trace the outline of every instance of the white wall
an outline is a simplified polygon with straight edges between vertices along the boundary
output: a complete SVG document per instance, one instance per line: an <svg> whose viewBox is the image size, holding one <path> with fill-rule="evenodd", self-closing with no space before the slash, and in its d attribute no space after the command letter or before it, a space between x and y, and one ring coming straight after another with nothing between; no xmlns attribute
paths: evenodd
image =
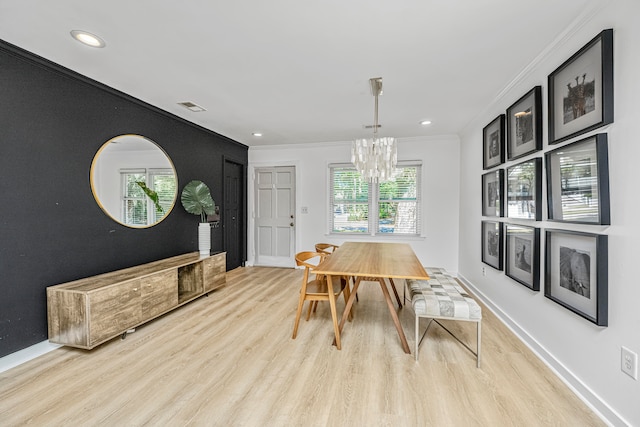
<svg viewBox="0 0 640 427"><path fill-rule="evenodd" d="M390 237L334 236L328 235L328 164L333 163L349 163L351 146L347 141L334 143L289 145L262 147L249 147L249 189L248 264L253 265L255 252L253 215L254 205L254 169L261 167L293 165L296 169L296 251L313 250L315 243L322 242L340 244L347 240L371 239L377 241L388 241ZM423 208L423 237L408 239L390 239L411 244L421 262L426 265L443 267L455 273L458 269L459 161L459 141L455 136L427 137L398 140L398 160L423 160L422 186ZM308 214L301 214L301 207L308 207Z"/></svg>
<svg viewBox="0 0 640 427"><path fill-rule="evenodd" d="M640 427L640 383L621 372L621 346L626 346L640 355L640 286L637 282L637 267L640 260L640 199L638 195L638 160L640 156L640 146L638 129L640 84L639 72L640 68L640 3L636 0L602 1L588 16L579 16L574 24L516 80L505 85L505 90L465 131L461 138L461 197L459 273L519 335L604 416L615 425L632 424ZM481 210L479 190L482 171L482 128L535 85L543 85L544 152L557 147L547 145L547 75L605 28L614 28L614 62L615 120L613 124L596 132L608 132L612 226L588 226L544 221L536 223L541 229L552 228L581 230L609 235L609 286L609 327L599 327L544 297L543 291L534 292L510 279L503 273L481 264L480 241ZM544 273L544 240L541 255ZM481 273L483 265L488 269L485 277ZM542 209L546 219L546 202Z"/></svg>

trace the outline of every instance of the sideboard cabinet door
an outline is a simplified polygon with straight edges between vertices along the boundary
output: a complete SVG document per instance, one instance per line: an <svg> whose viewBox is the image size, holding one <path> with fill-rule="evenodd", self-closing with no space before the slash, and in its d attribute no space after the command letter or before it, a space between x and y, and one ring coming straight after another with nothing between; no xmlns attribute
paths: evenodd
<svg viewBox="0 0 640 427"><path fill-rule="evenodd" d="M226 281L226 253L219 253L211 256L207 258L203 259L203 269L204 291L208 292L225 285Z"/></svg>
<svg viewBox="0 0 640 427"><path fill-rule="evenodd" d="M142 321L152 319L170 310L178 305L178 275L176 270L171 270L151 275L141 279L142 293L142 302L141 311Z"/></svg>
<svg viewBox="0 0 640 427"><path fill-rule="evenodd" d="M124 331L133 325L137 325L141 320L141 280L137 279L97 290L89 294L89 316L90 344L91 347Z"/></svg>

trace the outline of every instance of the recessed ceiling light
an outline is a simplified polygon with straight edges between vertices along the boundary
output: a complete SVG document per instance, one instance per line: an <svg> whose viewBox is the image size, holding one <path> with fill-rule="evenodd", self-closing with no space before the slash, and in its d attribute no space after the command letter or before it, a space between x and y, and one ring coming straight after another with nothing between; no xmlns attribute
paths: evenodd
<svg viewBox="0 0 640 427"><path fill-rule="evenodd" d="M424 120L420 121L420 124L424 126L432 124L431 123L431 121L429 120Z"/></svg>
<svg viewBox="0 0 640 427"><path fill-rule="evenodd" d="M73 38L82 43L89 46L98 48L102 48L106 46L105 41L99 37L91 33L85 31L79 30L74 30L70 32L70 33Z"/></svg>
<svg viewBox="0 0 640 427"><path fill-rule="evenodd" d="M251 134L256 137L260 137L264 135L263 134L259 132L255 132Z"/></svg>

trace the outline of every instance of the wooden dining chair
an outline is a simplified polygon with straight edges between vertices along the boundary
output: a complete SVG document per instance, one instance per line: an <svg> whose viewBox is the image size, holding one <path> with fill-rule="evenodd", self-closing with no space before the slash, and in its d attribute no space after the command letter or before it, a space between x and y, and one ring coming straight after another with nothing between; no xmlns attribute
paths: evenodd
<svg viewBox="0 0 640 427"><path fill-rule="evenodd" d="M337 349L341 349L340 334L336 306L336 300L342 292L346 304L350 294L350 289L345 280L335 277L331 284L328 283L325 275L313 275L313 269L328 255L324 253L307 251L298 253L295 255L296 265L305 267L295 321L292 338L296 339L300 319L305 300L310 302L306 320L309 320L312 306L317 301L329 301ZM314 257L320 261L313 263Z"/></svg>
<svg viewBox="0 0 640 427"><path fill-rule="evenodd" d="M333 253L335 250L339 248L339 246L337 245L326 243L316 243L315 248L316 252L322 253L329 254Z"/></svg>
<svg viewBox="0 0 640 427"><path fill-rule="evenodd" d="M323 253L329 255L339 248L339 246L334 244L326 243L316 243L315 248L316 252ZM345 275L345 279L348 283L352 278L355 286L355 277L351 278L346 276ZM358 296L356 292L356 301L360 302ZM314 313L317 305L316 302L313 308Z"/></svg>

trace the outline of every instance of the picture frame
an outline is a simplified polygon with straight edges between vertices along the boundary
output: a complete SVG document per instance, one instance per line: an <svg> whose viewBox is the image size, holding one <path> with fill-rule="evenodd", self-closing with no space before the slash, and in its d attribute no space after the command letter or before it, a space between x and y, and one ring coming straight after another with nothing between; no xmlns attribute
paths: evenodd
<svg viewBox="0 0 640 427"><path fill-rule="evenodd" d="M512 279L534 291L540 291L540 228L511 224L507 224L505 228L505 274Z"/></svg>
<svg viewBox="0 0 640 427"><path fill-rule="evenodd" d="M609 177L607 139L607 134L596 134L589 137L564 146L546 153L545 158L547 185L547 196L548 220L555 221L603 225L611 225L610 214Z"/></svg>
<svg viewBox="0 0 640 427"><path fill-rule="evenodd" d="M608 124L613 123L614 119L613 60L613 29L607 29L600 33L548 76L548 136L549 144L555 144Z"/></svg>
<svg viewBox="0 0 640 427"><path fill-rule="evenodd" d="M496 221L482 221L481 227L482 255L482 262L500 271L503 270L503 223Z"/></svg>
<svg viewBox="0 0 640 427"><path fill-rule="evenodd" d="M547 229L545 239L545 296L564 307L599 326L608 326L608 236L574 231L554 230Z"/></svg>
<svg viewBox="0 0 640 427"><path fill-rule="evenodd" d="M504 163L505 159L504 147L505 129L505 115L501 114L493 120L493 121L483 128L483 169L487 170Z"/></svg>
<svg viewBox="0 0 640 427"><path fill-rule="evenodd" d="M507 160L513 160L542 149L542 90L541 86L535 86L507 109L506 116L507 134Z"/></svg>
<svg viewBox="0 0 640 427"><path fill-rule="evenodd" d="M542 219L541 201L542 197L542 159L538 157L517 164L507 168L505 177L506 197L506 216L510 218L527 219L538 221Z"/></svg>
<svg viewBox="0 0 640 427"><path fill-rule="evenodd" d="M482 216L500 217L504 216L504 169L497 169L497 170L483 174L482 177Z"/></svg>

